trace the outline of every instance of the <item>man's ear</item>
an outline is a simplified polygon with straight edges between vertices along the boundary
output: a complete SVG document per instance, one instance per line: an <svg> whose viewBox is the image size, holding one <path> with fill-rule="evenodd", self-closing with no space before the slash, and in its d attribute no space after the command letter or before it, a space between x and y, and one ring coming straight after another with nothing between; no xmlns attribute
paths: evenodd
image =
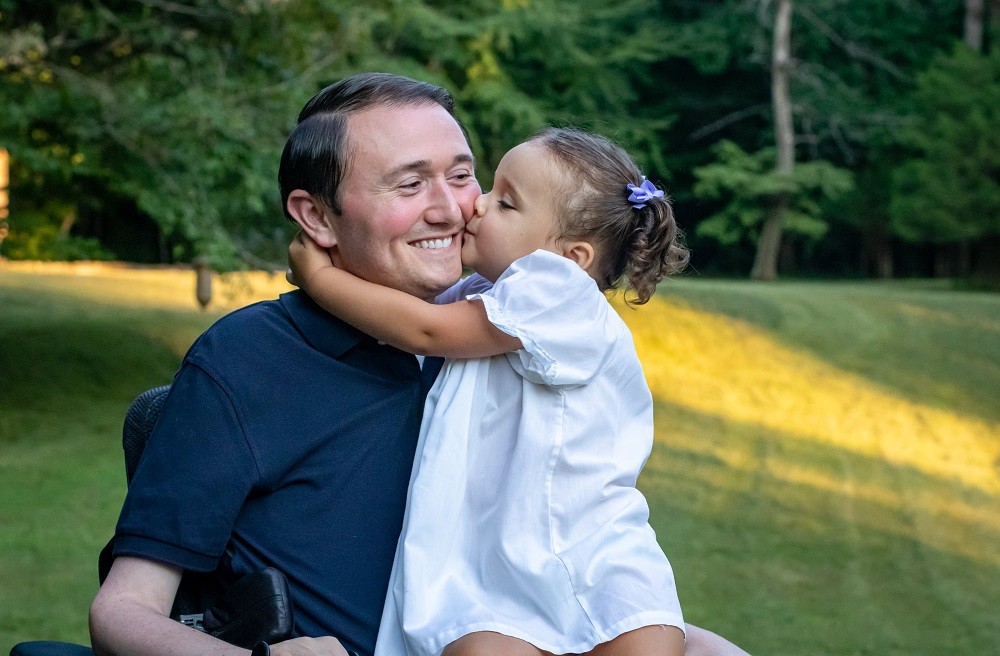
<svg viewBox="0 0 1000 656"><path fill-rule="evenodd" d="M563 256L575 262L584 270L589 272L589 268L593 264L595 257L595 249L591 243L584 241L574 241L561 244Z"/></svg>
<svg viewBox="0 0 1000 656"><path fill-rule="evenodd" d="M312 195L301 189L291 191L286 202L287 211L307 235L320 246L327 249L333 248L337 243L335 231L323 205L318 202Z"/></svg>

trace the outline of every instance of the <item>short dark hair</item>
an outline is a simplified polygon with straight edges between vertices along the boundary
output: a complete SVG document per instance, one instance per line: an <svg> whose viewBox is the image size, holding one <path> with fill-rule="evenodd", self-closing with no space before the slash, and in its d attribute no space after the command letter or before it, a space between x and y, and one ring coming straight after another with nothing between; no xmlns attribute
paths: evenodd
<svg viewBox="0 0 1000 656"><path fill-rule="evenodd" d="M529 142L539 143L555 156L573 185L556 196L563 201L557 217L561 238L590 240L597 250L593 273L600 290L626 287L626 302L641 304L647 302L661 278L681 272L688 262L689 253L682 243L682 234L676 223L670 202L666 197L649 199L642 208L635 208L628 200L628 184L640 185L645 179L635 162L621 146L603 136L573 128L547 128L530 138Z"/></svg>
<svg viewBox="0 0 1000 656"><path fill-rule="evenodd" d="M294 189L303 189L338 215L341 210L338 191L345 174L349 155L347 151L347 117L352 113L378 106L393 108L429 104L441 105L462 126L455 115L453 98L447 90L432 84L393 74L371 72L352 75L323 89L307 102L299 114L296 127L288 137L280 159L278 178L283 210L288 220L293 220L287 209L288 196Z"/></svg>

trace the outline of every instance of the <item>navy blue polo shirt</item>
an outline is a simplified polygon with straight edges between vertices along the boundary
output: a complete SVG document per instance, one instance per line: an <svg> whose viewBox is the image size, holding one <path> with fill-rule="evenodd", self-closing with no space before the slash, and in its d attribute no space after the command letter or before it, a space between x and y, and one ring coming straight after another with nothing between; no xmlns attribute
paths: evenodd
<svg viewBox="0 0 1000 656"><path fill-rule="evenodd" d="M423 374L414 356L381 344L326 313L299 290L250 306L221 318L194 343L183 361L131 485L116 529L115 555L137 556L193 571L219 571L235 577L265 566L276 567L287 575L293 599L296 635L339 637L348 649L372 653L399 531L426 392L437 370Z"/></svg>

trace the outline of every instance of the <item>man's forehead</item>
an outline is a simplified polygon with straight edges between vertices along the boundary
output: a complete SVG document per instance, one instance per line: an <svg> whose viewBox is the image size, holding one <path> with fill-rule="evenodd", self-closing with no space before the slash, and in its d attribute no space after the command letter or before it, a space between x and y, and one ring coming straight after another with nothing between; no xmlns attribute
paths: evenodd
<svg viewBox="0 0 1000 656"><path fill-rule="evenodd" d="M384 173L402 167L418 167L450 166L457 161L472 162L472 155L464 133L455 118L440 105L430 103L397 107L377 106L351 114L347 119L347 137L352 161L360 158L377 167Z"/></svg>

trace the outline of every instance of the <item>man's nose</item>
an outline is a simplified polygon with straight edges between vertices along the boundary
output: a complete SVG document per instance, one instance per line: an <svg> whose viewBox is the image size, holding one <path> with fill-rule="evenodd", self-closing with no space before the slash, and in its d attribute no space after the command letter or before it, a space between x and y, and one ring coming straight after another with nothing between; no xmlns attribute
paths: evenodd
<svg viewBox="0 0 1000 656"><path fill-rule="evenodd" d="M428 220L432 222L453 222L457 224L464 224L462 209L451 186L443 179L432 184L431 193L431 207L428 213Z"/></svg>

